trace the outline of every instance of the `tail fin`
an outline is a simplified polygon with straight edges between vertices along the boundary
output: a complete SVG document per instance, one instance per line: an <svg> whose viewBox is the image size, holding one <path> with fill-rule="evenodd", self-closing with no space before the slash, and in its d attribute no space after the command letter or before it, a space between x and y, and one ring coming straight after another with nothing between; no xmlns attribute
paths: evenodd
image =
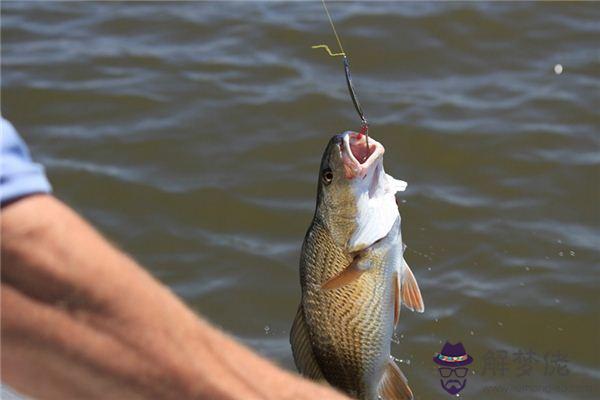
<svg viewBox="0 0 600 400"><path fill-rule="evenodd" d="M414 398L411 390L403 373L391 358L386 367L378 388L378 393L379 397L385 400L411 400Z"/></svg>

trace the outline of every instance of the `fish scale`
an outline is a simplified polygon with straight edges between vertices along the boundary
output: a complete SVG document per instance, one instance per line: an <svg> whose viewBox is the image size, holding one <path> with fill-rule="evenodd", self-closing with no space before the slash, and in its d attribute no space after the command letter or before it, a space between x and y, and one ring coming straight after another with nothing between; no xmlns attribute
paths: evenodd
<svg viewBox="0 0 600 400"><path fill-rule="evenodd" d="M319 221L315 221L308 235L306 247L313 250L306 253L301 268L302 274L306 277L302 304L305 310L305 315L313 315L314 318L307 317L307 323L311 329L313 348L323 372L328 381L342 389L360 396L368 389L355 377L360 376L367 377L376 372L375 360L379 360L384 347L390 342L381 324L391 324L392 314L391 271L386 271L380 256L380 266L375 267L365 273L354 283L342 288L324 292L321 288L321 284L332 276L342 271L352 260L345 255L344 250L332 241L329 234Z"/></svg>

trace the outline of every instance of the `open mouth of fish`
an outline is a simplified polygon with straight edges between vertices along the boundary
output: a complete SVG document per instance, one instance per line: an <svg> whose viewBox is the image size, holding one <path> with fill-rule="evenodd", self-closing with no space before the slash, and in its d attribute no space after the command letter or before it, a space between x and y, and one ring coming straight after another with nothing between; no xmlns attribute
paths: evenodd
<svg viewBox="0 0 600 400"><path fill-rule="evenodd" d="M353 179L357 177L364 178L373 165L381 158L385 150L383 146L378 142L369 136L367 149L367 137L363 134L349 131L344 134L341 142L339 145L345 169L345 175L347 179Z"/></svg>

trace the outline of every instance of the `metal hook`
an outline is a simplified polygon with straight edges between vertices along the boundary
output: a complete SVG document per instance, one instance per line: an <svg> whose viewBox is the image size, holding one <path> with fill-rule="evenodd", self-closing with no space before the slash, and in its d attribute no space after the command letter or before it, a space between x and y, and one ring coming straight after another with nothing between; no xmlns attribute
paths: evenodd
<svg viewBox="0 0 600 400"><path fill-rule="evenodd" d="M364 113L356 95L356 93L353 85L350 71L350 67L348 58L344 55L343 57L345 73L348 89L355 108L358 114L362 121L363 125L368 126L368 123L364 115Z"/></svg>
<svg viewBox="0 0 600 400"><path fill-rule="evenodd" d="M349 62L349 61L345 54L343 57L344 65L346 80L349 92L354 105L357 112L362 121L361 125L361 134L365 134L366 138L366 144L367 152L365 157L368 158L369 156L369 142L368 123L356 94L352 81Z"/></svg>

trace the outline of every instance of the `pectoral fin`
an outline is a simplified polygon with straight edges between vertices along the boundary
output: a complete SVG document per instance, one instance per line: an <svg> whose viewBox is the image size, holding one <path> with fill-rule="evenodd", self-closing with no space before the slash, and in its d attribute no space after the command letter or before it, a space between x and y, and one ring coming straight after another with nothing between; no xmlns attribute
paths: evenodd
<svg viewBox="0 0 600 400"><path fill-rule="evenodd" d="M344 286L354 281L360 277L370 266L370 262L364 257L364 253L369 250L367 250L356 256L352 262L345 269L335 276L331 278L320 286L324 289L336 289Z"/></svg>
<svg viewBox="0 0 600 400"><path fill-rule="evenodd" d="M415 278L410 268L407 263L403 260L404 264L402 282L401 290L402 298L402 303L408 308L413 311L416 311L422 313L424 310L424 305L420 290Z"/></svg>
<svg viewBox="0 0 600 400"><path fill-rule="evenodd" d="M310 340L308 328L304 319L303 310L302 306L299 306L298 310L291 329L290 336L290 341L292 348L293 355L296 366L301 374L313 380L323 380L324 378L323 374L315 358Z"/></svg>
<svg viewBox="0 0 600 400"><path fill-rule="evenodd" d="M397 365L391 359L386 366L382 377L378 387L378 396L383 399L390 400L411 400L414 398L411 390L404 375Z"/></svg>

